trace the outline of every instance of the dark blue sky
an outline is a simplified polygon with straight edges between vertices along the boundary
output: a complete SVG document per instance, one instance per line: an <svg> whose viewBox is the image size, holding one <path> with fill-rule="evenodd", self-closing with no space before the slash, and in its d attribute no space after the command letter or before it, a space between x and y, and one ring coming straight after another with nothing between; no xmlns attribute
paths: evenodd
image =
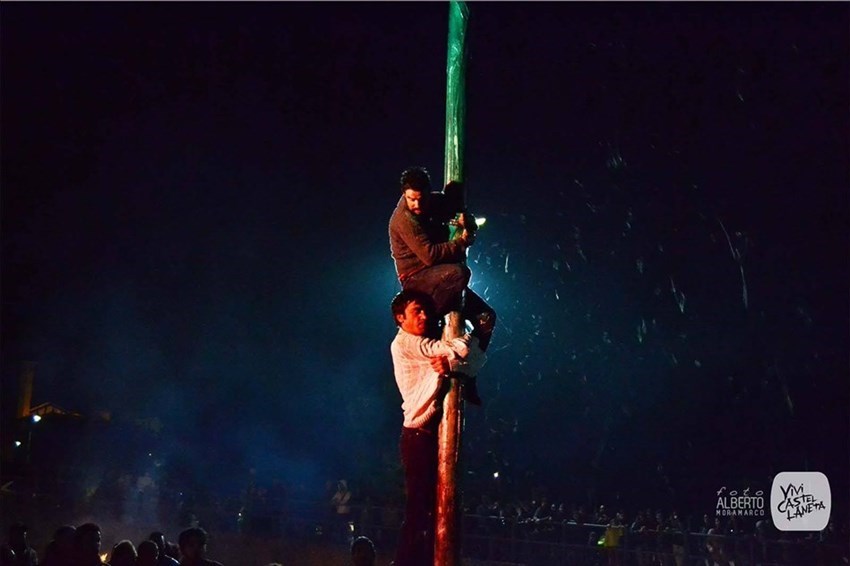
<svg viewBox="0 0 850 566"><path fill-rule="evenodd" d="M442 180L447 8L441 3L31 4L2 6L2 354L4 414L11 412L20 360L40 361L34 398L88 413L103 409L127 418L158 416L168 432L157 448L167 457L178 452L261 467L269 474L355 475L394 457L401 413L387 349L394 331L387 305L396 288L385 230L403 167L423 163ZM651 490L665 491L659 462L679 495L695 481L712 486L809 466L847 479L848 473L848 28L847 4L473 3L469 32L467 177L471 208L489 220L470 256L474 285L500 312L500 325L480 384L487 408L467 413L468 466L478 474L500 469L519 481L604 490L633 469Z"/></svg>

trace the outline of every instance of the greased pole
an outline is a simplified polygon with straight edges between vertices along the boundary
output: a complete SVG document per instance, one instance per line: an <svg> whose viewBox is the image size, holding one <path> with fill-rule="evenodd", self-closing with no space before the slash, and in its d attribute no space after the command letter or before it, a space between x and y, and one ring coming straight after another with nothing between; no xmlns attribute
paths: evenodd
<svg viewBox="0 0 850 566"><path fill-rule="evenodd" d="M435 547L434 566L460 566L460 550L459 491L457 487L459 458L463 420L463 404L461 400L459 379L451 377L449 390L443 401L443 410L438 432L438 471L436 503ZM465 136L465 97L466 45L465 40L469 11L465 2L453 2L449 3L449 21L447 73L445 164L445 184L454 181L463 182L463 156ZM464 323L459 312L450 312L446 317L443 335L444 340L462 336ZM464 193L463 198L464 209L466 197Z"/></svg>

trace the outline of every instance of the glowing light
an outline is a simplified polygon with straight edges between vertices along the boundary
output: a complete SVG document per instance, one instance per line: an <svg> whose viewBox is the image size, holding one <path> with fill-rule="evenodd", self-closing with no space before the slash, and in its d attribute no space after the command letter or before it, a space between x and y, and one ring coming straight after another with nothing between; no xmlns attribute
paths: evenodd
<svg viewBox="0 0 850 566"><path fill-rule="evenodd" d="M499 477L499 472L494 472L493 474L493 478L496 479L500 478Z"/></svg>
<svg viewBox="0 0 850 566"><path fill-rule="evenodd" d="M486 222L486 218L484 217L480 217L475 219L476 225L479 227L483 226Z"/></svg>
<svg viewBox="0 0 850 566"><path fill-rule="evenodd" d="M101 562L106 562L108 555L108 553L101 553L100 556Z"/></svg>
<svg viewBox="0 0 850 566"><path fill-rule="evenodd" d="M14 446L19 447L22 445L21 441L17 441L16 439L15 444L16 445Z"/></svg>
<svg viewBox="0 0 850 566"><path fill-rule="evenodd" d="M42 418L41 416L36 414L37 415L32 415L32 420L34 423L38 423Z"/></svg>

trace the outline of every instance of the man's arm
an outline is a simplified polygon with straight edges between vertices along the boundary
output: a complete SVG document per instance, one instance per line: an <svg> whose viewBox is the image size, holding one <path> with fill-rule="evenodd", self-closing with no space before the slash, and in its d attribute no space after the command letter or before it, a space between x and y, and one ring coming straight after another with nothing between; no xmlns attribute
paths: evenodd
<svg viewBox="0 0 850 566"><path fill-rule="evenodd" d="M402 218L391 226L392 230L419 259L426 267L438 264L459 262L465 260L465 251L472 241L471 237L463 237L459 239L447 242L433 243L421 225L416 219Z"/></svg>
<svg viewBox="0 0 850 566"><path fill-rule="evenodd" d="M474 337L467 333L460 337L447 341L442 341L425 338L421 338L420 354L424 354L430 361L433 369L440 374L455 372L464 374L471 377L476 376L487 361L487 356L480 348L477 337ZM447 347L451 354L443 353Z"/></svg>
<svg viewBox="0 0 850 566"><path fill-rule="evenodd" d="M429 359L440 356L447 356L450 360L465 358L469 352L468 344L470 338L470 334L465 334L463 337L454 339L450 341L445 341L422 337L416 337L414 347L409 351L416 357Z"/></svg>

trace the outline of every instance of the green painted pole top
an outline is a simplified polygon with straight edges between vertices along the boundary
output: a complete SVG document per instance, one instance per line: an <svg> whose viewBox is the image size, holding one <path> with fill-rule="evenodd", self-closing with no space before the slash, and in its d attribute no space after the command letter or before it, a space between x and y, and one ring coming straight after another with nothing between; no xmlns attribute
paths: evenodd
<svg viewBox="0 0 850 566"><path fill-rule="evenodd" d="M464 181L464 165L463 158L465 138L465 117L466 111L465 100L466 48L465 38L469 14L469 10L465 2L451 1L449 5L449 23L447 69L446 122L445 159L445 177L444 184L454 181Z"/></svg>

